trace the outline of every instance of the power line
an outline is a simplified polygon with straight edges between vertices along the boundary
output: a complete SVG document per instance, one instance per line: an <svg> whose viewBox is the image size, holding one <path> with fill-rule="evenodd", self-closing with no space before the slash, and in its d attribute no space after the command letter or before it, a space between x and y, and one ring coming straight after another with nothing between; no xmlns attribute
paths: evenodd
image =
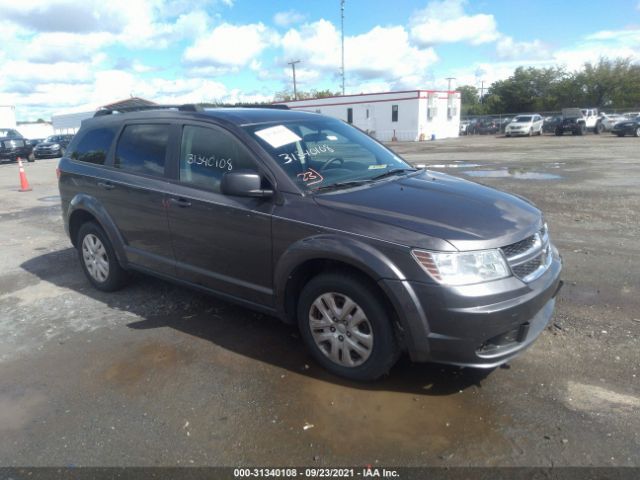
<svg viewBox="0 0 640 480"><path fill-rule="evenodd" d="M293 81L294 96L294 100L297 100L297 92L296 79L295 66L296 64L302 62L299 60L294 60L296 61L286 62L292 67Z"/></svg>

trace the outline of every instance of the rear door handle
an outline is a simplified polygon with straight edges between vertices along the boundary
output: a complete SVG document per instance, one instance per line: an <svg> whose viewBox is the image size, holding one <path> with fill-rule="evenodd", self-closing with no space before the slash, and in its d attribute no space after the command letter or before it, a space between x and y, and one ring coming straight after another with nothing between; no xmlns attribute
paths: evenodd
<svg viewBox="0 0 640 480"><path fill-rule="evenodd" d="M170 202L182 208L186 208L191 206L191 202L183 198L170 198Z"/></svg>
<svg viewBox="0 0 640 480"><path fill-rule="evenodd" d="M115 185L112 183L108 181L104 182L98 182L98 186L106 190L111 190L115 188Z"/></svg>

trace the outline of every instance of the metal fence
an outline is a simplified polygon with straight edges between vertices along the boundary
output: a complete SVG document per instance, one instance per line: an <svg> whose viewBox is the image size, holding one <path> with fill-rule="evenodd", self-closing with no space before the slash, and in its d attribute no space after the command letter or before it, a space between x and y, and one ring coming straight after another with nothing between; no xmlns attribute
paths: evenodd
<svg viewBox="0 0 640 480"><path fill-rule="evenodd" d="M501 114L471 115L461 116L461 122L473 121L474 127L466 131L465 127L461 126L461 133L466 134L483 134L504 133L507 124L515 117L519 115L529 115L538 114L542 116L546 123L555 117L562 117L562 111L543 111L541 112L526 112ZM607 114L618 114L622 115L628 113L636 113L640 112L640 107L635 109L629 108L607 108L599 109L599 112L603 112ZM496 125L491 127L491 122Z"/></svg>

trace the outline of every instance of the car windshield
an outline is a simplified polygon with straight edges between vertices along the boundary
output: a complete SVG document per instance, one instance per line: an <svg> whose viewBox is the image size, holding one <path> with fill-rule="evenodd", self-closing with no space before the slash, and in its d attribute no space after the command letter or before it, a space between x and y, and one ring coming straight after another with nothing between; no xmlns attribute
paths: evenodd
<svg viewBox="0 0 640 480"><path fill-rule="evenodd" d="M16 130L10 129L0 129L0 137L8 137L19 138L21 135Z"/></svg>
<svg viewBox="0 0 640 480"><path fill-rule="evenodd" d="M265 149L288 176L294 180L305 192L353 186L378 180L385 177L405 174L415 169L392 152L361 131L341 121L328 118L318 118L309 120L288 122L268 125L263 124L244 127Z"/></svg>
<svg viewBox="0 0 640 480"><path fill-rule="evenodd" d="M49 136L48 138L47 136L46 142L50 142L53 143L58 142L58 137L56 136Z"/></svg>
<svg viewBox="0 0 640 480"><path fill-rule="evenodd" d="M532 118L531 116L517 116L519 117L515 117L513 121L519 123L526 123L531 122Z"/></svg>

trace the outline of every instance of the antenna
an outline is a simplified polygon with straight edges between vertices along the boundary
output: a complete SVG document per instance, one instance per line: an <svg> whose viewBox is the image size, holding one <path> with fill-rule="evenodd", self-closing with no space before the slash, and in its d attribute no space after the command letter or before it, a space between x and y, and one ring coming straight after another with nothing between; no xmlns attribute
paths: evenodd
<svg viewBox="0 0 640 480"><path fill-rule="evenodd" d="M341 66L342 88L342 94L345 95L345 73L344 50L344 16L345 0L341 0Z"/></svg>

